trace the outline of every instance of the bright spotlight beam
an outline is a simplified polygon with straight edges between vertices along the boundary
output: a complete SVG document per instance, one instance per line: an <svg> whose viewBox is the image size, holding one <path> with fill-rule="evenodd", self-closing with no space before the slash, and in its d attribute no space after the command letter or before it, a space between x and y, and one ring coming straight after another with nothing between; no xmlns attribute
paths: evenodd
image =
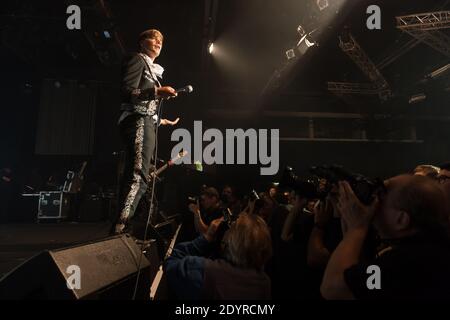
<svg viewBox="0 0 450 320"><path fill-rule="evenodd" d="M210 44L209 42L208 49L209 54L212 54L214 51L214 43L211 42Z"/></svg>

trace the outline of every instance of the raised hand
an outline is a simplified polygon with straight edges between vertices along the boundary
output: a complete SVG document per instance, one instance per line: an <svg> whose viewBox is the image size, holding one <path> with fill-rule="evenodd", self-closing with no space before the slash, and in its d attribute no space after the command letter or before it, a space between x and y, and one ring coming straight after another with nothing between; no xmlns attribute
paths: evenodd
<svg viewBox="0 0 450 320"><path fill-rule="evenodd" d="M172 121L167 119L161 119L161 125L169 125L173 126L177 124L179 122L180 118L176 118L176 119Z"/></svg>
<svg viewBox="0 0 450 320"><path fill-rule="evenodd" d="M345 225L348 230L361 228L365 228L369 226L375 213L376 208L378 205L378 199L377 197L369 207L361 203L354 193L350 185L345 181L342 182L339 182L339 186L337 207L340 213Z"/></svg>

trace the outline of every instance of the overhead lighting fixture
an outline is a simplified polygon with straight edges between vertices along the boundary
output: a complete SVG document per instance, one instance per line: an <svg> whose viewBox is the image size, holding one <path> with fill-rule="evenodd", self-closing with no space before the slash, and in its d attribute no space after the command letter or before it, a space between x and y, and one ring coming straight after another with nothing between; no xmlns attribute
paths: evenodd
<svg viewBox="0 0 450 320"><path fill-rule="evenodd" d="M110 39L112 38L111 35L108 30L104 30L103 33L105 38Z"/></svg>
<svg viewBox="0 0 450 320"><path fill-rule="evenodd" d="M309 38L305 38L305 42L308 47L313 47L311 46L317 45L315 44L317 43L312 40L307 39Z"/></svg>
<svg viewBox="0 0 450 320"><path fill-rule="evenodd" d="M432 72L425 77L430 78L435 78L439 76L440 76L446 72L450 69L450 64L447 64L442 67Z"/></svg>
<svg viewBox="0 0 450 320"><path fill-rule="evenodd" d="M209 54L212 54L214 51L214 43L212 42L211 41L208 45L208 50Z"/></svg>
<svg viewBox="0 0 450 320"><path fill-rule="evenodd" d="M290 49L286 51L286 56L288 60L290 60L294 58L295 58L295 53L294 49Z"/></svg>
<svg viewBox="0 0 450 320"><path fill-rule="evenodd" d="M426 95L423 93L419 93L421 94L418 94L411 96L409 100L409 104L412 104L417 103L426 99Z"/></svg>
<svg viewBox="0 0 450 320"><path fill-rule="evenodd" d="M306 33L305 29L300 25L299 25L297 29L298 34L299 32L300 37L303 37Z"/></svg>
<svg viewBox="0 0 450 320"><path fill-rule="evenodd" d="M297 49L302 55L306 53L307 50L311 47L315 46L317 44L310 36L309 38L309 34L305 34L300 40L297 44L296 47Z"/></svg>
<svg viewBox="0 0 450 320"><path fill-rule="evenodd" d="M329 3L328 4L328 0L318 0L316 1L318 8L319 6L320 11L321 11L328 7Z"/></svg>

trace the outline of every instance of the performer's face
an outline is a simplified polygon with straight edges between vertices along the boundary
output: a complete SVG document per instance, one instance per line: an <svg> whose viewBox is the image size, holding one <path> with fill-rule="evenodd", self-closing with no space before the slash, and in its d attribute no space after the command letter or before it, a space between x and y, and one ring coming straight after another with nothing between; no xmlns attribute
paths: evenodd
<svg viewBox="0 0 450 320"><path fill-rule="evenodd" d="M162 49L162 40L160 37L156 36L157 37L150 38L143 40L142 45L146 52L147 51L152 59L154 59L158 57L159 56Z"/></svg>

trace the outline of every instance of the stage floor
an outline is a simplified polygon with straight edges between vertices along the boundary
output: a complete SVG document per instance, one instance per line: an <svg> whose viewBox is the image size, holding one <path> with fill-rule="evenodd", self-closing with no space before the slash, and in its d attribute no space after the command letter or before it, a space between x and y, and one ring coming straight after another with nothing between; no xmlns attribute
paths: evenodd
<svg viewBox="0 0 450 320"><path fill-rule="evenodd" d="M38 253L44 250L61 248L89 241L100 239L107 237L111 225L110 221L90 223L82 222L61 222L59 223L53 222L34 224L0 224L0 278L5 274L21 263Z"/></svg>

